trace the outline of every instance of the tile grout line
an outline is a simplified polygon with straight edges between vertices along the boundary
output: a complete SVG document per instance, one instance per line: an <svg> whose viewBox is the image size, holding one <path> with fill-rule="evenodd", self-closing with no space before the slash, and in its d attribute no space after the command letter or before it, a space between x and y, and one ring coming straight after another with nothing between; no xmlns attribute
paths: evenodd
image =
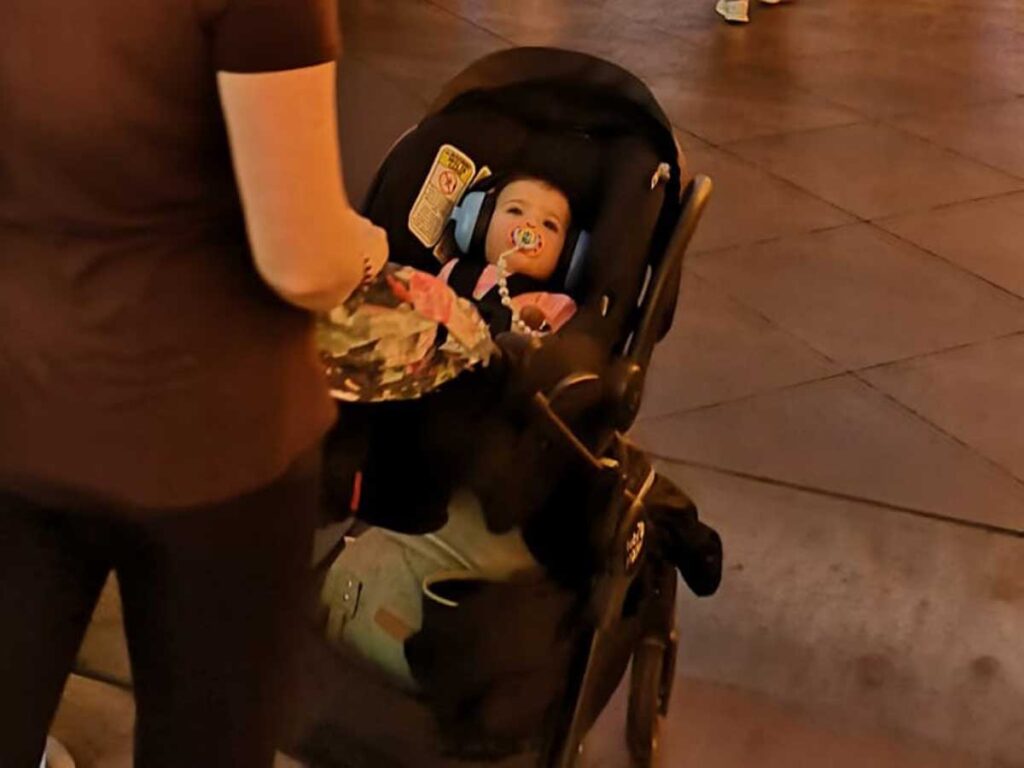
<svg viewBox="0 0 1024 768"><path fill-rule="evenodd" d="M862 119L836 125L785 131L749 137L739 141L715 144L699 134L694 133L698 138L705 141L717 150L793 187L837 210L852 216L858 223L865 223L880 232L890 235L903 242L966 273L976 277L1017 299L1021 297L942 257L876 225L871 219L860 215L821 197L816 193L788 179L777 175L769 168L732 151L730 147L751 140L828 130L846 126L868 124L884 127L920 141L950 154L999 172L1011 178L1021 178L1004 170L967 156L924 137L919 136L903 129L889 121L919 113L909 113L901 115L872 116L864 113L858 107L833 102L815 91L797 86L791 86L796 90L819 99L826 103L845 109ZM768 392L779 392L851 375L858 381L881 395L895 405L980 457L991 466L1009 474L1017 484L1024 486L1024 481L1002 466L989 458L913 409L877 387L859 374L859 370L847 369L835 374L794 384L776 389ZM515 41L510 39L468 17L459 14L431 0L422 0L422 2L487 34L511 46L520 45ZM782 332L813 350L832 363L838 362L799 336L776 324L768 317L727 291L722 290L729 298L752 311ZM712 404L684 411L675 412L652 418L652 420L668 418L685 413L690 413L707 409L728 403L740 402L766 393L760 392L744 398ZM961 105L966 108L977 108L1012 102L1018 99L1019 95L1013 94L1011 98L992 99ZM1017 193L1022 190L945 204L936 208ZM642 22L613 9L615 15L643 27L651 27L646 22ZM918 357L925 357L978 343L972 342L945 350L937 350ZM806 234L854 225L855 221L811 231ZM772 70L754 62L753 68L767 75L773 74ZM917 357L880 364L875 367L918 359ZM664 33L685 43L684 39L669 30ZM900 213L886 214L886 217L900 215ZM784 239L785 235L772 239ZM364 60L364 63L379 72ZM770 242L771 239L758 242ZM908 508L904 511L914 511ZM706 279L695 272L702 279Z"/></svg>
<svg viewBox="0 0 1024 768"><path fill-rule="evenodd" d="M694 45L686 38L669 30L661 29L650 22L637 19L615 8L608 9L592 0L586 0L589 6L599 11L609 10L618 17L645 28L655 30L688 46ZM858 108L848 106L832 100L824 95L799 85L790 84L786 86L797 92L820 101L826 105L853 113L867 119L871 119ZM743 67L755 70L763 75L779 79L779 73L767 66L763 61L753 59L746 62L740 62ZM833 55L824 53L804 54L798 58L812 58L816 56ZM857 48L840 52L845 54L854 53L860 53L862 49ZM694 53L703 53L702 49L694 46Z"/></svg>
<svg viewBox="0 0 1024 768"><path fill-rule="evenodd" d="M1004 170L961 154L928 139L906 131L886 121L921 113L907 113L907 115L873 116L858 108L832 101L815 91L798 86L791 86L796 90L819 99L825 103L852 113L861 119L835 125L796 129L748 137L739 141L717 144L688 128L677 126L694 135L714 148L727 154L731 157L761 170L774 179L781 181L825 204L862 222L871 222L870 218L864 217L830 201L790 180L778 175L765 166L750 160L729 150L730 146L751 140L806 133L856 125L869 124L890 128L935 147L1013 178L1024 181L1024 177L1019 177ZM517 42L470 18L462 15L432 0L421 0L421 2L465 23L511 46L520 46ZM1024 97L1009 91L1011 98L995 99L961 105L968 108L988 106L1015 101ZM658 29L647 22L639 20L612 7L611 12L618 17L645 28ZM763 63L753 63L753 67L764 74L773 75L772 70L764 68ZM668 30L658 30L682 43L688 41ZM587 3L596 10L609 10L593 2ZM1012 194L1023 190L1016 190L1005 194ZM972 199L957 202L972 202ZM885 216L902 215L897 213Z"/></svg>
<svg viewBox="0 0 1024 768"><path fill-rule="evenodd" d="M695 134L716 148L723 151L729 151L731 147L749 142L779 138L785 136L802 136L810 134L861 125L879 125L879 121L871 116L857 113L859 119L828 125L797 128L755 134L741 138L714 144L709 140L698 134ZM766 167L750 160L746 160L760 168ZM747 159L742 156L730 151L731 156Z"/></svg>
<svg viewBox="0 0 1024 768"><path fill-rule="evenodd" d="M854 368L847 369L851 373L861 373L901 364L910 363L932 357L960 351L975 346L1003 341L1024 336L1024 329L1021 329L986 339L965 342L922 353Z"/></svg>
<svg viewBox="0 0 1024 768"><path fill-rule="evenodd" d="M413 101L425 112L429 105L430 101L425 99L405 82L394 76L378 68L373 62L357 52L345 52L345 57L354 59L371 71L376 76L393 86L405 96L409 98ZM340 106L344 109L344 104Z"/></svg>
<svg viewBox="0 0 1024 768"><path fill-rule="evenodd" d="M724 297L738 307L746 310L766 323L771 327L815 353L828 362L837 366L845 371L849 371L849 366L824 351L819 349L807 339L783 326L759 308L752 306L719 282L702 274L696 269L687 270L684 262L684 276L686 271L707 285L721 292ZM820 232L827 232L834 228L829 228L816 231ZM683 312L685 312L685 305L681 304Z"/></svg>
<svg viewBox="0 0 1024 768"><path fill-rule="evenodd" d="M71 671L71 675L122 690L129 692L133 692L133 684L114 675L91 669L77 667Z"/></svg>
<svg viewBox="0 0 1024 768"><path fill-rule="evenodd" d="M868 497L864 497L814 486L726 468L710 464L667 456L648 451L649 455L658 460L674 465L688 467L780 488L802 492L822 497L880 508L905 515L1014 538L1024 539L1024 530L970 520L894 503Z"/></svg>
<svg viewBox="0 0 1024 768"><path fill-rule="evenodd" d="M811 126L799 128L791 128L783 130L773 130L762 133L756 133L737 139L726 141L716 144L709 139L694 133L715 148L724 150L732 145L736 145L751 141L778 138L784 136L798 136L810 133L867 124L874 122L869 116L857 115L857 119L819 126Z"/></svg>
<svg viewBox="0 0 1024 768"><path fill-rule="evenodd" d="M883 118L865 113L861 108L836 102L819 92L802 86L790 84L788 87L799 93L817 100L826 105L849 112L855 119L833 125L802 128L752 135L738 141L719 144L687 128L682 129L693 134L713 147L720 149L729 144L747 140L792 134L860 124L867 122L881 123ZM610 12L619 18L643 28L655 31L686 45L692 45L686 38L668 30L662 29L651 23L634 17L616 8L608 8L590 0L586 0L589 7L598 12ZM427 4L469 24L480 30L501 40L512 46L519 46L519 43L468 17L459 14L432 0L422 0ZM746 65L767 77L778 77L778 73L765 65L764 62L753 60ZM651 87L644 77L637 75L647 88ZM827 54L817 53L802 56L808 58ZM699 47L693 47L693 53L698 54L703 52ZM842 53L857 53L860 49L851 49ZM980 104L1001 103L996 101L986 102ZM1003 103L1013 99L1002 99Z"/></svg>
<svg viewBox="0 0 1024 768"><path fill-rule="evenodd" d="M1024 478L1020 477L1014 472L963 439L932 420L908 404L882 389L876 386L869 380L860 375L861 371L851 371L850 373L855 379L880 395L897 407L965 449L982 460L982 462L992 468L996 469L1010 478L1014 484L1024 490Z"/></svg>
<svg viewBox="0 0 1024 768"><path fill-rule="evenodd" d="M967 156L925 138L904 130L886 121L902 116L871 116L857 108L831 101L815 91L792 85L795 90L852 113L860 118L833 125L804 128L761 134L734 141L719 144L683 126L674 126L692 134L711 147L748 166L760 170L769 176L860 222L869 223L873 220L856 213L828 200L795 182L777 174L766 166L742 156L731 150L732 146L752 140L808 133L865 124L889 128L966 160L971 161L1007 176L1024 181L1024 177L1019 177L1004 170ZM513 47L521 44L470 18L462 15L432 0L419 0L424 4L434 8L451 17L459 20ZM988 100L975 104L967 103L967 107L981 107L1007 103L1024 98L1015 94L1010 98ZM613 14L638 26L655 29L649 23L638 20L616 9L610 9ZM1021 193L1022 189L994 195L942 204L936 208L1006 195ZM886 213L886 217L922 212L933 209L922 209L913 211ZM669 31L663 31L666 35L682 42L687 40ZM758 63L753 67L766 74L773 74ZM401 85L396 79L388 78L386 74L379 73L397 85ZM590 3L592 8L604 10L602 6ZM370 63L363 59L363 63L377 71ZM810 231L825 231L833 227ZM909 113L905 116L926 113Z"/></svg>
<svg viewBox="0 0 1024 768"><path fill-rule="evenodd" d="M902 358L895 359L857 368L844 366L840 361L834 360L805 340L764 316L772 326L843 369L829 375L762 390L740 397L650 416L637 420L637 426L683 417L712 410L719 407L741 404L763 396L775 395L847 377L851 377L878 394L898 408L976 456L984 463L1009 477L1014 483L1024 489L1024 479L977 448L889 393L875 385L861 374L869 371L913 362L966 349L983 344L1024 337L1024 330L1019 330L1006 334L982 340L966 342ZM745 307L749 306L738 299L733 299ZM756 314L760 314L756 309L747 307ZM733 298L731 294L723 290L726 295Z"/></svg>
<svg viewBox="0 0 1024 768"><path fill-rule="evenodd" d="M919 51L903 51L894 41L882 42L882 52L890 56L901 56L917 64L927 65L951 75L956 74L956 68L947 66L939 61L930 59ZM1000 98L983 99L975 102L971 100L945 105L944 109L969 109L974 107L1009 102L1023 95L1015 90L999 88L1004 92ZM814 89L801 86L793 86L805 93L815 96L838 107L860 114L865 114L860 107L832 101L825 95ZM882 121L920 114L927 114L930 110L881 115L867 115L871 120ZM776 71L767 66L764 62L757 62L754 66L764 73L775 73ZM842 52L837 55L860 54L866 52L865 49L856 49ZM814 54L820 56L833 55L832 53Z"/></svg>
<svg viewBox="0 0 1024 768"><path fill-rule="evenodd" d="M871 218L868 222L883 222L890 219L899 218L911 215L918 215L940 211L950 208L973 203L993 201L1016 196L1024 196L1024 190L1008 190L1008 191L959 200L935 204L925 208L897 213L891 213Z"/></svg>
<svg viewBox="0 0 1024 768"><path fill-rule="evenodd" d="M419 0L424 4L428 5L481 31L505 43L511 47L520 47L520 44L489 28L471 18L462 15L432 0Z"/></svg>
<svg viewBox="0 0 1024 768"><path fill-rule="evenodd" d="M848 227L857 226L870 222L858 221L848 221L837 224L817 227L802 231L779 234L739 243L703 249L696 249L688 250L687 255L691 257L701 257L721 254L729 251L774 243L788 238L799 237L824 233ZM699 274L695 270L691 270L695 274Z"/></svg>
<svg viewBox="0 0 1024 768"><path fill-rule="evenodd" d="M638 418L635 422L637 426L678 418L704 412L721 406L742 404L762 396L775 395L803 387L835 380L850 375L851 370L842 370L820 377L807 379L764 389L739 397L722 400L658 414Z"/></svg>
<svg viewBox="0 0 1024 768"><path fill-rule="evenodd" d="M636 423L638 425L690 415L722 406L743 403L761 396L778 394L803 387L825 382L851 375L861 380L858 373L914 362L932 357L962 350L982 344L997 342L1024 336L1024 330L1017 331L983 340L966 342L905 357L884 361L861 367L851 367L843 365L841 361L833 360L800 337L795 335L768 319L769 323L776 329L794 339L818 354L839 366L841 370L828 375L768 388L742 396L639 418ZM758 314L756 310L742 303L742 307L751 309L752 313Z"/></svg>
<svg viewBox="0 0 1024 768"><path fill-rule="evenodd" d="M979 158L973 157L955 148L947 146L929 137L921 135L899 125L896 121L903 119L915 117L925 117L950 112L963 112L1005 105L1017 102L1024 102L1024 97L1016 94L1013 98L981 102L974 104L963 105L958 109L928 110L891 116L882 119L881 124L907 136L924 141L943 151L965 160L1014 179L1024 182L1024 175L1000 167ZM1000 194L1014 194L1010 192Z"/></svg>
<svg viewBox="0 0 1024 768"><path fill-rule="evenodd" d="M862 215L826 198L793 180L780 175L766 164L740 154L736 149L739 145L763 139L802 135L858 126L873 126L895 131L910 139L916 140L935 149L1002 175L1016 182L1024 182L1023 177L959 153L921 136L907 132L878 118L867 118L860 121L836 125L783 131L775 134L756 136L735 141L716 144L685 128L717 151L742 164L761 171L773 179L781 182L853 218L856 222L867 223L900 216L923 213L953 205L964 204L1023 193L1024 187L996 193L935 204L929 207L888 212L873 216ZM693 152L701 152L700 147Z"/></svg>
<svg viewBox="0 0 1024 768"><path fill-rule="evenodd" d="M1024 302L1023 296L988 278L969 269L963 265L946 257L941 254L886 228L879 223L882 219L865 222L877 231L893 238L906 245L967 275L984 283L1019 302ZM965 204L982 202L1004 196L1000 195L992 198L986 197L962 202ZM932 209L918 213L905 215L918 215L932 212L939 209ZM1012 193L1006 193L1006 196L1022 194L1020 190ZM897 214L893 219L902 215Z"/></svg>
<svg viewBox="0 0 1024 768"><path fill-rule="evenodd" d="M733 142L719 146L714 146L715 150L725 155L729 158L746 166L761 172L773 180L791 188L853 219L845 224L862 223L870 220L838 204L824 198L818 193L803 186L795 181L780 175L767 166L736 153L732 148L741 142ZM837 126L807 129L798 132L824 131L833 129ZM869 122L857 122L849 125L861 125L870 124ZM789 132L776 135L781 136L789 135Z"/></svg>

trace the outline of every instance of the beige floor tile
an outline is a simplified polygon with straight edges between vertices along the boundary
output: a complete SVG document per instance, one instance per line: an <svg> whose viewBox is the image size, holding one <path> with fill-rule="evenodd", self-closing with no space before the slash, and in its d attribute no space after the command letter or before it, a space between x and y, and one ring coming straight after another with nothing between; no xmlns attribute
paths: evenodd
<svg viewBox="0 0 1024 768"><path fill-rule="evenodd" d="M811 3L790 4L782 9L751 3L751 16L755 23L745 26L726 25L714 11L715 2L673 2L669 0L591 0L595 6L663 30L679 40L700 49L698 59L715 67L745 67L760 60L775 61L793 56L821 54L863 46L865 42L855 34L844 37L845 28L839 27L831 17L829 25L821 25Z"/></svg>
<svg viewBox="0 0 1024 768"><path fill-rule="evenodd" d="M1024 484L880 393L850 376L795 387L669 418L645 421L633 428L641 445L662 457L688 461L870 500L1020 531L1024 529Z"/></svg>
<svg viewBox="0 0 1024 768"><path fill-rule="evenodd" d="M986 2L956 16L953 26L943 26L940 34L928 36L923 39L904 39L900 41L903 49L938 67L954 71L963 77L982 82L1016 94L1024 93L1024 19L1020 19L1019 3L1013 9ZM1012 17L1017 17L1022 28L1016 29L997 23L1007 21ZM979 12L979 6L991 6L984 12Z"/></svg>
<svg viewBox="0 0 1024 768"><path fill-rule="evenodd" d="M692 271L759 312L828 357L853 369L1006 335L1024 328L1024 303L982 280L864 223L830 230L775 240L768 243L694 255L689 263Z"/></svg>
<svg viewBox="0 0 1024 768"><path fill-rule="evenodd" d="M1015 474L1019 478L1024 479L1024 336L1017 336L862 372L868 381Z"/></svg>
<svg viewBox="0 0 1024 768"><path fill-rule="evenodd" d="M351 199L357 202L362 200L381 162L394 142L408 129L415 125L427 111L425 101L386 77L353 53L344 57L340 66L338 87L340 135L346 186Z"/></svg>
<svg viewBox="0 0 1024 768"><path fill-rule="evenodd" d="M962 203L929 211L880 220L876 223L881 227L1020 296L1024 296L1024 254L1021 247L1024 242L1024 195L1015 194L989 199Z"/></svg>
<svg viewBox="0 0 1024 768"><path fill-rule="evenodd" d="M812 755L815 764L835 768L981 768L986 762L966 754L907 738L895 737L884 729L856 728L840 717L826 712L807 713L783 706L770 697L753 695L735 688L685 678L679 681L679 699L662 739L666 760L679 759L679 766L692 764L720 768L792 768L803 764Z"/></svg>
<svg viewBox="0 0 1024 768"><path fill-rule="evenodd" d="M648 378L641 418L652 418L680 411L741 398L760 392L829 376L843 369L797 339L781 331L768 320L733 300L691 272L683 277L683 290L672 331L657 347Z"/></svg>
<svg viewBox="0 0 1024 768"><path fill-rule="evenodd" d="M694 239L692 248L695 252L760 241L785 235L838 226L853 220L849 215L759 168L720 150L695 150L688 156L691 172L709 174L715 185L711 201Z"/></svg>
<svg viewBox="0 0 1024 768"><path fill-rule="evenodd" d="M944 761L937 752L901 756L904 764L882 749L864 753L862 765L924 766L943 765L1017 765L1024 754L1024 662L1017 639L1024 630L1024 540L708 472L663 464L659 466L697 501L702 516L720 529L726 552L726 570L720 593L705 600L682 594L678 616L681 633L678 686L684 691L691 677L767 698L819 718L819 725L836 727L834 739L826 739L824 755L865 728L930 741L949 753ZM774 753L788 738L763 732L769 765L788 765ZM674 713L680 738L666 744L684 744L688 721ZM823 759L814 765L857 765L835 754L836 763ZM791 756L789 766L805 765ZM721 747L728 754L743 747Z"/></svg>
<svg viewBox="0 0 1024 768"><path fill-rule="evenodd" d="M991 105L969 107L902 118L894 122L898 127L1018 177L1024 177L1024 97L1015 100ZM1024 58L1019 69L1024 70Z"/></svg>
<svg viewBox="0 0 1024 768"><path fill-rule="evenodd" d="M52 731L66 746L76 762L76 768L132 768L132 744L135 713L133 697L129 692L82 677L74 676L69 679ZM279 753L273 768L304 768L301 764Z"/></svg>
<svg viewBox="0 0 1024 768"><path fill-rule="evenodd" d="M1014 93L994 85L986 78L945 68L928 59L880 46L869 46L866 51L827 53L811 57L797 57L763 65L790 78L793 84L871 117L880 117L911 114L959 105L974 104L1010 98Z"/></svg>
<svg viewBox="0 0 1024 768"><path fill-rule="evenodd" d="M861 115L793 86L785 78L753 69L732 71L690 67L670 74L650 79L650 85L675 123L716 145L764 135L855 123L864 119Z"/></svg>
<svg viewBox="0 0 1024 768"><path fill-rule="evenodd" d="M652 25L656 24L668 27L691 29L705 33L712 32L724 27L713 11L714 3L680 3L669 0L586 0L589 4L607 13L625 17Z"/></svg>
<svg viewBox="0 0 1024 768"><path fill-rule="evenodd" d="M348 0L341 4L342 27L347 49L393 80L403 85L420 98L432 100L442 85L473 61L489 53L508 47L508 42L437 6L421 0Z"/></svg>
<svg viewBox="0 0 1024 768"><path fill-rule="evenodd" d="M80 650L76 663L76 669L84 674L91 674L107 680L128 684L131 680L130 662L123 628L121 604L116 577L111 576L105 586Z"/></svg>
<svg viewBox="0 0 1024 768"><path fill-rule="evenodd" d="M900 131L880 125L859 124L757 139L730 145L730 150L845 210L867 219L930 208L943 204L1001 194L1024 187L1021 181Z"/></svg>
<svg viewBox="0 0 1024 768"><path fill-rule="evenodd" d="M661 729L662 760L665 767L698 765L713 768L791 768L802 765L813 754L816 765L841 768L991 768L990 760L904 736L897 736L887 729L856 726L840 713L808 710L780 702L777 698L726 685L709 682L698 674L677 676L671 710ZM625 715L627 690L619 689L585 746L580 768L632 768L623 743L621 724Z"/></svg>
<svg viewBox="0 0 1024 768"><path fill-rule="evenodd" d="M61 705L52 728L52 733L64 743L80 768L131 768L132 735L134 726L134 701L130 693L115 687L73 675L66 685Z"/></svg>
<svg viewBox="0 0 1024 768"><path fill-rule="evenodd" d="M689 156L693 153L699 151L708 150L712 148L708 143L691 133L673 125L675 136L681 147L687 160L687 164L688 168L683 170L688 173L689 165Z"/></svg>
<svg viewBox="0 0 1024 768"><path fill-rule="evenodd" d="M654 25L639 23L625 16L610 13L587 2L546 4L543 13L524 12L522 3L511 0L490 0L466 3L459 0L434 0L438 4L515 45L557 47L580 51L604 58L625 67L640 77L649 78L674 70L696 58L692 50Z"/></svg>

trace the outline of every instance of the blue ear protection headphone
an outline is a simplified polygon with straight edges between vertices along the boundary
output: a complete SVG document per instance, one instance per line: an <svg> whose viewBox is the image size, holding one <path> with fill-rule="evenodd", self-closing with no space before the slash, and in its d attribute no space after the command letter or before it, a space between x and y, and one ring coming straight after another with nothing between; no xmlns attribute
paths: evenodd
<svg viewBox="0 0 1024 768"><path fill-rule="evenodd" d="M505 184L494 177L489 177L477 183L466 193L450 215L449 220L453 226L453 239L459 251L465 255L483 255L486 234L493 214L498 195ZM558 265L551 279L553 283L568 293L573 293L581 283L590 241L590 234L573 225L567 233Z"/></svg>

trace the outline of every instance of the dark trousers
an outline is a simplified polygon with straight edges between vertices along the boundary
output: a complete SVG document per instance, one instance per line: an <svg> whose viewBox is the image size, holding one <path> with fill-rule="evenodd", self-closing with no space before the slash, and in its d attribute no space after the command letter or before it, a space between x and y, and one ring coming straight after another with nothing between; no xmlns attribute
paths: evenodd
<svg viewBox="0 0 1024 768"><path fill-rule="evenodd" d="M0 767L38 768L46 734L104 582L112 569L118 574L137 702L135 768L268 768L272 764L292 666L291 647L305 603L312 535L318 500L317 461L305 458L272 485L231 500L200 508L147 513L90 509L48 509L0 492Z"/></svg>

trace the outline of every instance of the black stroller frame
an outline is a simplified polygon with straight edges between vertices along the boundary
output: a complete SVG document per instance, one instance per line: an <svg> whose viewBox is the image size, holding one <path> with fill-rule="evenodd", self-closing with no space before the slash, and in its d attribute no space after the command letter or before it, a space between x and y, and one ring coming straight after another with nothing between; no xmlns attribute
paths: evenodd
<svg viewBox="0 0 1024 768"><path fill-rule="evenodd" d="M554 450L568 456L592 478L595 485L611 492L586 523L591 530L579 532L596 554L596 568L583 597L583 628L576 637L567 684L540 752L538 768L576 768L584 740L610 696L631 659L626 737L633 768L650 768L656 764L659 721L669 710L678 641L675 621L677 578L676 565L650 555L652 525L643 503L655 474L645 462L638 473L625 465L630 446L623 434L632 426L640 409L646 374L655 346L671 329L678 298L683 259L711 194L711 179L699 175L673 188L659 221L665 246L657 260L647 263L647 279L631 314L633 332L617 346L611 367L600 376L587 372L572 373L544 392L533 392L528 401L523 450ZM434 104L435 112L464 93L517 82L508 76L508 63L524 53L527 59L549 52L587 67L588 62L619 69L589 56L551 49L512 49L484 58L453 80ZM564 401L598 408L612 415L608 437L595 447L586 445L560 415ZM624 622L631 600L640 591L644 594L638 610L628 622ZM372 199L380 183L379 175L368 195ZM650 99L649 92L630 76L635 86ZM684 167L680 149L676 146L678 168Z"/></svg>
<svg viewBox="0 0 1024 768"><path fill-rule="evenodd" d="M548 395L536 393L532 403L536 420L548 437L579 455L595 475L614 474L619 495L608 504L604 519L593 520L600 550L604 552L603 565L593 579L586 614L592 626L583 634L562 710L564 714L543 757L542 768L575 768L586 734L605 703L605 694L600 691L601 665L615 653L616 627L623 616L626 600L644 567L649 524L644 517L645 476L639 488L631 487L618 462L595 456L574 434L553 409L551 401L595 382L586 374L567 377ZM649 593L641 623L643 629L633 650L627 721L627 744L635 768L649 768L656 760L659 720L669 711L678 642L675 620L677 573L672 563L649 562L647 589ZM680 214L666 253L650 281L648 291L638 310L640 319L638 329L612 373L610 385L618 400L619 430L624 431L636 420L644 378L655 345L670 329L684 255L709 198L712 184L706 176L697 176L686 185L680 203ZM619 432L613 441L623 440Z"/></svg>

